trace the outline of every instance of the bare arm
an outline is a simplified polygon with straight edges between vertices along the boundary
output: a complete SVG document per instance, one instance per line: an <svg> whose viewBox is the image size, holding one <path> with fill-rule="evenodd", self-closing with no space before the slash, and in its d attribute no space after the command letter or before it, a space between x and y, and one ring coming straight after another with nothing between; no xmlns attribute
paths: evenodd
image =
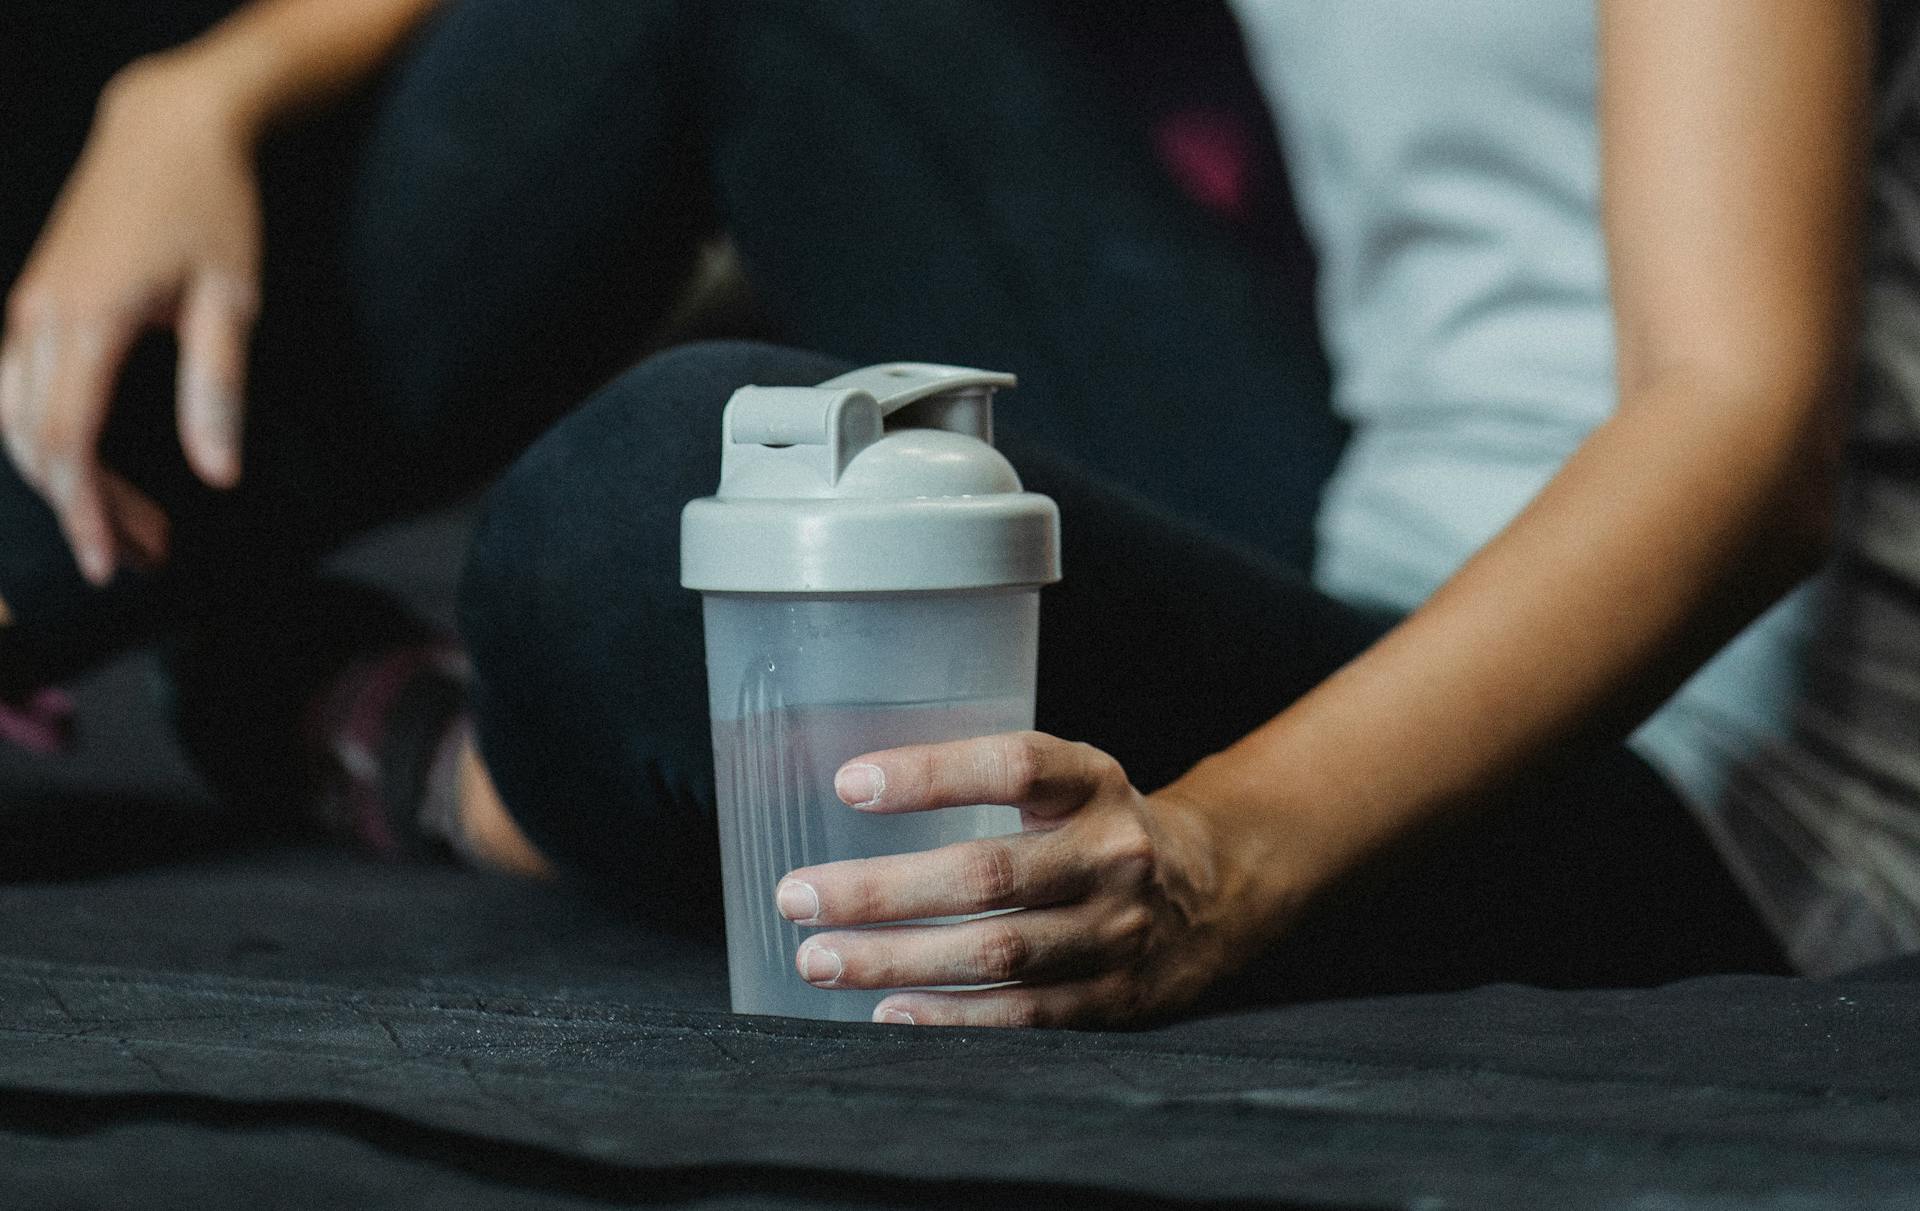
<svg viewBox="0 0 1920 1211"><path fill-rule="evenodd" d="M1420 819L1473 800L1543 755L1569 743L1621 735L1714 651L1815 565L1825 537L1851 353L1856 255L1867 134L1872 6L1864 0L1602 0L1601 9L1603 180L1618 340L1620 404L1530 506L1405 624L1309 696L1173 788L1183 798L1275 820L1260 833L1271 870L1336 869ZM1299 854L1301 816L1312 819L1322 853Z"/></svg>
<svg viewBox="0 0 1920 1211"><path fill-rule="evenodd" d="M177 406L182 444L198 476L218 488L238 482L248 343L258 302L260 219L253 150L261 132L273 122L346 91L382 63L438 0L257 0L192 42L123 68L104 91L84 150L7 302L5 333L0 340L0 430L9 457L57 513L81 570L93 583L105 583L121 563L158 563L166 558L170 522L151 500L99 462L97 450L124 357L144 329L172 328L180 341Z"/></svg>
<svg viewBox="0 0 1920 1211"><path fill-rule="evenodd" d="M408 34L442 0L255 0L190 44L155 60L161 64L177 58L201 72L209 88L224 93L236 117L254 129L320 103L352 88L385 63Z"/></svg>
<svg viewBox="0 0 1920 1211"><path fill-rule="evenodd" d="M1174 1010L1283 930L1305 901L1379 847L1433 817L1472 805L1533 764L1572 745L1616 738L1813 565L1824 543L1848 365L1867 115L1870 0L1602 0L1604 187L1619 349L1620 403L1532 504L1401 627L1277 718L1157 794L1141 796L1111 756L1032 733L866 754L842 769L842 798L866 811L917 811L975 802L1018 803L1030 823L1026 833L921 854L803 868L783 881L778 903L789 918L824 927L795 956L801 976L833 988L1022 982L978 991L894 993L878 1008L881 1020L981 1025L1126 1023ZM837 929L1008 907L1032 909L928 930Z"/></svg>

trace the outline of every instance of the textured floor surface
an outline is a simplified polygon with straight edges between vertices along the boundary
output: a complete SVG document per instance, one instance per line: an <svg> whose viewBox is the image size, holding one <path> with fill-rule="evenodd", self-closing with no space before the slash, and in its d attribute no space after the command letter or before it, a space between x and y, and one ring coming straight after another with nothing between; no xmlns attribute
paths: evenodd
<svg viewBox="0 0 1920 1211"><path fill-rule="evenodd" d="M734 1017L724 1012L724 977L714 947L604 918L556 893L454 871L375 868L323 851L226 852L150 871L0 888L0 1204L27 1206L259 1205L292 1206L567 1206L614 1202L885 1206L1148 1206L1225 1202L1314 1206L1913 1207L1920 1198L1920 1035L1913 983L1717 979L1640 992L1549 993L1518 988L1244 1012L1138 1034L947 1032Z"/></svg>

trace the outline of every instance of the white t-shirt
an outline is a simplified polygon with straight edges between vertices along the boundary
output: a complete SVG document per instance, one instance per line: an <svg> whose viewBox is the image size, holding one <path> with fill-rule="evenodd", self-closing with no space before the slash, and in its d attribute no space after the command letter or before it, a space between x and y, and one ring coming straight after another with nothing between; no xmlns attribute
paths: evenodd
<svg viewBox="0 0 1920 1211"><path fill-rule="evenodd" d="M1414 608L1523 508L1616 403L1613 326L1600 213L1595 0L1234 0L1254 68L1274 109L1302 217L1319 258L1321 323L1335 372L1335 405L1355 434L1327 489L1319 519L1318 584L1347 599ZM1846 807L1795 810L1795 845L1759 856L1753 829L1779 797L1777 778L1753 772L1799 743L1794 723L1812 632L1834 589L1825 575L1788 597L1731 644L1630 739L1688 801L1803 968L1825 971L1920 944L1920 885L1907 900L1841 904L1861 853L1836 840L1852 826ZM1892 863L1920 873L1920 826L1887 851Z"/></svg>

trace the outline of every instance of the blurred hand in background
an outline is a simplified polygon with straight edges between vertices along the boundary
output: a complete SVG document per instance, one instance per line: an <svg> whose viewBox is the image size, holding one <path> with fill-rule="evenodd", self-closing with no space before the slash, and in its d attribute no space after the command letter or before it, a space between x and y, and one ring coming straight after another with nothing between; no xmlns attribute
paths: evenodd
<svg viewBox="0 0 1920 1211"><path fill-rule="evenodd" d="M0 429L9 458L56 512L79 567L90 582L103 586L123 564L154 565L167 558L169 519L150 498L101 462L99 448L124 360L137 339L150 328L172 329L179 346L176 407L181 445L194 472L213 488L230 488L239 481L249 343L260 296L262 220L255 160L257 140L276 120L345 92L387 61L438 0L255 0L190 44L128 65L104 89L85 148L7 301L4 338L0 338Z"/></svg>
<svg viewBox="0 0 1920 1211"><path fill-rule="evenodd" d="M228 488L238 481L247 347L259 296L261 216L253 162L253 135L231 105L186 64L165 59L140 63L120 74L103 94L86 147L8 300L5 337L0 359L0 421L10 458L57 512L83 574L103 584L122 561L151 565L165 559L168 519L149 498L101 463L98 450L123 360L137 338L150 327L170 327L178 338L177 409L181 443L195 472L211 486Z"/></svg>

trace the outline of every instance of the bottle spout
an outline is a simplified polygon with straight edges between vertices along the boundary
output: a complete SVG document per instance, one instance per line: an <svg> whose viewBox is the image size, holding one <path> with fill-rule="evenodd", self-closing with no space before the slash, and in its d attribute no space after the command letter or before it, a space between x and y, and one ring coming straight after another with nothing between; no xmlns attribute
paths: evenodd
<svg viewBox="0 0 1920 1211"><path fill-rule="evenodd" d="M927 363L893 362L861 368L820 384L824 388L861 390L871 395L879 404L886 429L925 428L961 433L991 444L993 439L991 406L994 390L1015 388L1018 378L1009 373Z"/></svg>

